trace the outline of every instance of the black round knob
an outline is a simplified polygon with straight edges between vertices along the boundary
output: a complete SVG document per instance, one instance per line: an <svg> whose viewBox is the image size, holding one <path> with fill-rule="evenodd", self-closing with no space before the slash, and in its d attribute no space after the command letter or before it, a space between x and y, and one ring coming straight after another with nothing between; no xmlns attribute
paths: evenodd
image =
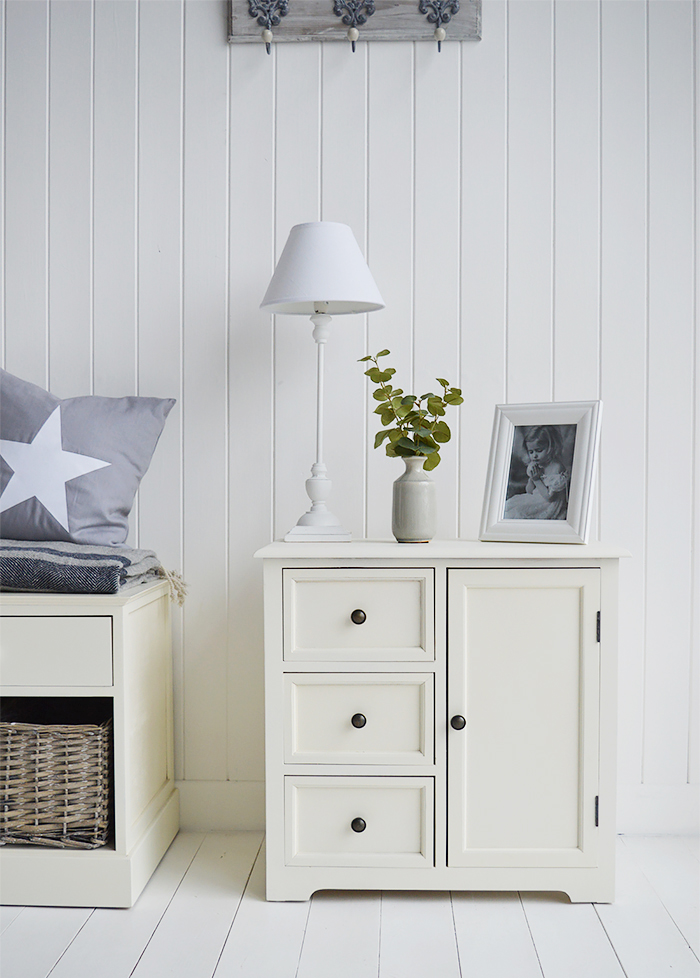
<svg viewBox="0 0 700 978"><path fill-rule="evenodd" d="M358 817L353 819L351 823L351 827L354 832L359 833L363 832L366 828L366 823L364 819Z"/></svg>
<svg viewBox="0 0 700 978"><path fill-rule="evenodd" d="M351 618L352 622L358 625L363 624L366 620L366 613L360 609L355 609L351 614Z"/></svg>
<svg viewBox="0 0 700 978"><path fill-rule="evenodd" d="M452 728L456 730L460 730L464 729L466 725L466 721L464 717L460 715L456 715L452 717L450 723Z"/></svg>
<svg viewBox="0 0 700 978"><path fill-rule="evenodd" d="M359 712L351 717L351 722L354 727L359 729L365 726L367 721L365 716Z"/></svg>

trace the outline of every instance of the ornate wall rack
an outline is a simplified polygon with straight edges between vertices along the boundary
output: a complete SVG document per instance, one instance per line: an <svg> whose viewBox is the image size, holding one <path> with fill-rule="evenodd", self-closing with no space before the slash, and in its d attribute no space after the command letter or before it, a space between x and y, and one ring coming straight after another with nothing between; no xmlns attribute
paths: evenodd
<svg viewBox="0 0 700 978"><path fill-rule="evenodd" d="M349 41L354 52L356 40L437 40L439 50L443 40L481 40L481 0L229 0L229 42L263 42L269 54L272 43L308 41Z"/></svg>

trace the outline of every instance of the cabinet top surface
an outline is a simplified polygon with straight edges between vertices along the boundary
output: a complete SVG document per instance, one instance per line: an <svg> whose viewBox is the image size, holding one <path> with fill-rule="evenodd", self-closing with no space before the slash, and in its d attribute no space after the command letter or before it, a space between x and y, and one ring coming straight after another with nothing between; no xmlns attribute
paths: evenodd
<svg viewBox="0 0 700 978"><path fill-rule="evenodd" d="M360 540L336 543L303 543L276 541L255 552L255 557L282 560L287 559L297 561L305 559L339 561L345 559L366 559L407 560L429 564L435 560L457 560L552 559L595 560L630 556L629 552L622 548L596 543L586 544L540 544L472 541L458 539L454 540L434 540L426 544L400 544L393 540Z"/></svg>

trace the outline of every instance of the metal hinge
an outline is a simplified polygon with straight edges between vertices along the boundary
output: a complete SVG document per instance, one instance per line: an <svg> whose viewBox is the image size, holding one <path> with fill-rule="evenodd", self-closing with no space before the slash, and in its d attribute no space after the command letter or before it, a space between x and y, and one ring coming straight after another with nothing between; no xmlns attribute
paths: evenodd
<svg viewBox="0 0 700 978"><path fill-rule="evenodd" d="M599 796L595 796L595 826L598 827L599 825Z"/></svg>
<svg viewBox="0 0 700 978"><path fill-rule="evenodd" d="M596 639L599 644L601 640L601 612L599 611L597 612L596 635Z"/></svg>

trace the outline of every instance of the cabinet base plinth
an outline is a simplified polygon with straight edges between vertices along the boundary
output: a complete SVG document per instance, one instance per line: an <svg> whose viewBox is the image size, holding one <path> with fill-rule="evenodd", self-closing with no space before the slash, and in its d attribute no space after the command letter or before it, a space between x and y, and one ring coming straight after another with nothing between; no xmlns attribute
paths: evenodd
<svg viewBox="0 0 700 978"><path fill-rule="evenodd" d="M286 867L280 873L268 868L265 899L270 902L297 902L309 900L314 893L320 890L397 890L471 892L520 892L550 894L563 894L573 903L614 903L614 879L612 867L584 869L573 871L547 869L509 870L502 867L481 867L475 870L439 867L426 870L366 869L353 869L334 867L332 871L290 867Z"/></svg>

